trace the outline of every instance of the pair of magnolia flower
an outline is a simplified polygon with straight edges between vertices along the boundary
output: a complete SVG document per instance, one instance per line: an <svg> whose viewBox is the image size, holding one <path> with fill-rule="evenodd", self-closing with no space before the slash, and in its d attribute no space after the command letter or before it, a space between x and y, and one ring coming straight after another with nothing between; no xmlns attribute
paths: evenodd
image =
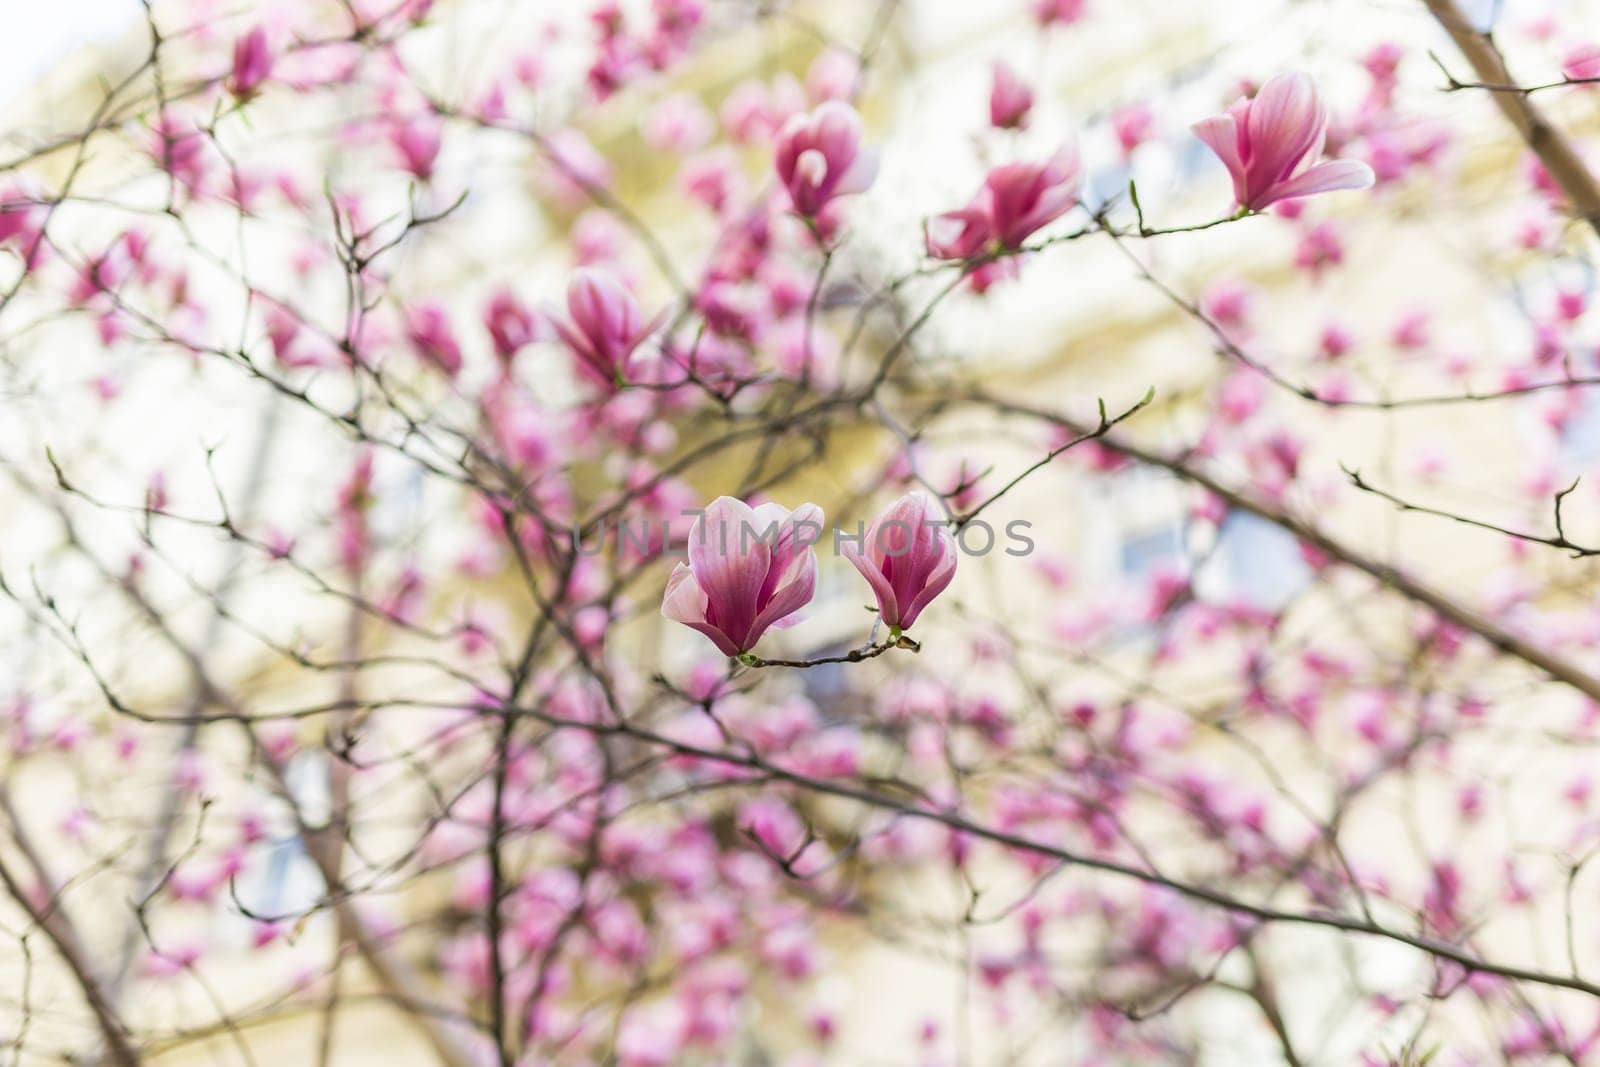
<svg viewBox="0 0 1600 1067"><path fill-rule="evenodd" d="M972 258L993 244L1013 250L1032 233L1071 209L1078 201L1080 167L1075 150L1064 148L1048 161L1006 164L992 170L969 207L939 215L930 226L927 242L928 253L940 258ZM876 151L862 145L862 121L854 110L839 101L828 101L809 114L794 115L778 134L775 155L775 169L796 213L807 219L819 219L837 197L865 191L877 173Z"/></svg>
<svg viewBox="0 0 1600 1067"><path fill-rule="evenodd" d="M710 504L692 526L688 540L688 563L678 563L666 584L662 615L703 633L728 657L748 653L770 627L791 625L815 592L817 564L813 546L822 536L823 511L810 502L792 511L772 502L753 507L726 495ZM840 538L840 549L868 582L876 599L879 616L895 640L953 580L957 561L957 548L943 513L925 493L912 492L892 504L875 519L857 543Z"/></svg>
<svg viewBox="0 0 1600 1067"><path fill-rule="evenodd" d="M1236 203L1242 211L1260 211L1278 202L1336 190L1367 188L1375 181L1371 166L1356 160L1319 161L1325 145L1329 117L1312 80L1304 73L1283 73L1267 81L1253 98L1237 100L1225 113L1194 124L1193 131L1220 159L1232 178ZM928 225L925 238L928 254L941 259L970 259L987 253L1017 251L1028 237L1078 204L1082 170L1076 151L1067 146L1043 163L1010 163L991 169L981 190L966 207L936 216Z"/></svg>
<svg viewBox="0 0 1600 1067"><path fill-rule="evenodd" d="M1327 136L1328 113L1309 75L1295 71L1274 76L1251 98L1237 100L1225 113L1194 124L1193 132L1216 154L1230 174L1239 208L1258 212L1278 202L1336 190L1366 188L1374 183L1374 171L1364 162L1349 160L1320 162ZM927 249L936 258L968 259L993 250L1016 250L1027 237L1078 204L1081 167L1076 151L1066 146L1045 162L1008 163L992 169L968 206L936 216L928 226ZM775 168L797 214L815 219L838 197L866 190L878 169L874 151L863 146L861 118L847 105L831 100L809 114L794 115L777 135Z"/></svg>

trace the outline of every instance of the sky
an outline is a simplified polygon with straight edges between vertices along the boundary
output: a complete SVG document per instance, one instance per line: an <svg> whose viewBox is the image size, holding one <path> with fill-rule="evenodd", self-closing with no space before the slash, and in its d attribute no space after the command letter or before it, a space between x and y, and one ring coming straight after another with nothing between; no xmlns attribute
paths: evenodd
<svg viewBox="0 0 1600 1067"><path fill-rule="evenodd" d="M12 101L18 93L81 44L116 36L141 14L140 0L51 0L47 3L26 3L21 0L5 0L6 33L0 35L0 105ZM1464 9L1483 22L1510 8L1538 10L1549 5L1543 0L1461 0Z"/></svg>
<svg viewBox="0 0 1600 1067"><path fill-rule="evenodd" d="M0 34L0 105L9 103L30 84L46 73L75 48L89 42L113 38L125 30L141 13L140 0L51 0L47 3L5 3L6 32Z"/></svg>

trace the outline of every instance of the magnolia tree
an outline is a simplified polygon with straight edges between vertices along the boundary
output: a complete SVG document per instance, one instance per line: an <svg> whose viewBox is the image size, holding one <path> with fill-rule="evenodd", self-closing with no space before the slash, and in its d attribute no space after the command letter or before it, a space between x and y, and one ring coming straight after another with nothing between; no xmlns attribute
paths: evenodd
<svg viewBox="0 0 1600 1067"><path fill-rule="evenodd" d="M1596 424L1593 289L1600 188L1583 155L1600 49L1580 13L1426 0L1390 4L848 3L299 0L243 5L153 0L68 102L13 125L0 158L4 699L2 1031L14 1062L365 1062L378 1011L391 1059L456 1066L558 1063L1589 1063L1600 1057L1598 815L1586 763L1600 734L1600 621L1590 601L1600 502L1579 479ZM1153 540L1122 521L1170 500Z"/></svg>

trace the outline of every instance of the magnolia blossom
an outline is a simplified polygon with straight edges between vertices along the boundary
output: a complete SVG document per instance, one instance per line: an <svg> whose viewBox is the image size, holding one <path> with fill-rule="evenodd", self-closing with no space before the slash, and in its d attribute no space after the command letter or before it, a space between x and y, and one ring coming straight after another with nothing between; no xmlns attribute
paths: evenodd
<svg viewBox="0 0 1600 1067"><path fill-rule="evenodd" d="M277 362L285 368L336 365L336 361L330 358L325 345L313 332L305 328L305 324L293 310L276 302L265 302L263 317L265 330Z"/></svg>
<svg viewBox="0 0 1600 1067"><path fill-rule="evenodd" d="M579 368L604 386L614 387L626 381L628 363L633 353L655 328L655 322L644 319L637 301L629 291L605 272L590 267L577 272L568 287L567 306L571 322L554 321L553 326L567 345L579 359Z"/></svg>
<svg viewBox="0 0 1600 1067"><path fill-rule="evenodd" d="M875 152L862 146L862 125L859 115L846 104L831 100L820 105L811 113L792 116L779 131L775 153L776 170L797 213L808 218L815 217L833 198L863 191L870 186L878 168Z"/></svg>
<svg viewBox="0 0 1600 1067"><path fill-rule="evenodd" d="M997 61L992 68L992 84L989 99L989 111L990 121L993 126L1004 129L1019 129L1025 126L1034 101L1034 94L1030 88L1005 61Z"/></svg>
<svg viewBox="0 0 1600 1067"><path fill-rule="evenodd" d="M230 92L242 99L253 95L257 88L270 77L274 63L274 59L265 29L259 25L236 41L233 52L233 67L227 83Z"/></svg>
<svg viewBox="0 0 1600 1067"><path fill-rule="evenodd" d="M20 236L24 245L32 245L39 233L41 221L45 214L37 194L25 189L18 188L0 193L0 245Z"/></svg>
<svg viewBox="0 0 1600 1067"><path fill-rule="evenodd" d="M818 102L828 100L848 100L856 88L861 76L860 60L854 53L838 48L829 48L821 52L808 68L805 78L805 89L809 96Z"/></svg>
<svg viewBox="0 0 1600 1067"><path fill-rule="evenodd" d="M895 633L911 627L924 609L952 582L957 564L957 549L945 516L932 499L923 492L911 492L894 502L872 522L861 546L842 540L840 549L868 582L877 601L880 618Z"/></svg>
<svg viewBox="0 0 1600 1067"><path fill-rule="evenodd" d="M425 181L431 179L442 142L442 130L438 121L428 116L415 117L391 127L389 137L404 169L420 180Z"/></svg>
<svg viewBox="0 0 1600 1067"><path fill-rule="evenodd" d="M451 378L459 374L463 365L463 355L445 308L434 302L429 302L408 310L405 322L406 337L419 355Z"/></svg>
<svg viewBox="0 0 1600 1067"><path fill-rule="evenodd" d="M546 320L523 304L509 288L502 288L494 293L484 310L483 319L485 328L489 334L496 355L503 364L508 364L519 351L529 344L545 338L549 332Z"/></svg>
<svg viewBox="0 0 1600 1067"><path fill-rule="evenodd" d="M754 80L743 81L731 90L719 109L719 119L731 141L746 144L768 139L792 116L805 109L805 91L791 75L782 72L769 86Z"/></svg>
<svg viewBox="0 0 1600 1067"><path fill-rule="evenodd" d="M1030 235L1069 211L1078 203L1082 167L1075 149L1067 145L1046 161L1013 163L994 168L986 178L983 187L966 207L937 216L928 223L925 239L928 254L941 259L968 259L992 249L1017 250Z"/></svg>
<svg viewBox="0 0 1600 1067"><path fill-rule="evenodd" d="M1586 44L1577 47L1568 52L1564 59L1562 68L1563 76L1571 80L1589 81L1600 77L1600 45Z"/></svg>
<svg viewBox="0 0 1600 1067"><path fill-rule="evenodd" d="M811 546L821 536L823 512L815 504L805 503L792 512L772 502L753 508L736 499L724 496L712 502L693 524L688 537L688 564L679 563L668 580L662 607L662 615L704 633L726 655L735 656L750 650L770 627L781 624L812 599L816 582L816 556Z"/></svg>
<svg viewBox="0 0 1600 1067"><path fill-rule="evenodd" d="M685 153L700 149L712 140L715 133L715 120L693 93L683 92L664 98L652 111L645 123L643 134L648 143L658 150L676 153Z"/></svg>
<svg viewBox="0 0 1600 1067"><path fill-rule="evenodd" d="M540 171L541 178L548 183L552 193L573 205L588 203L594 190L609 188L614 176L610 162L579 129L568 125L552 133L545 141L545 150L550 166Z"/></svg>
<svg viewBox="0 0 1600 1067"><path fill-rule="evenodd" d="M1112 116L1111 123L1113 131L1124 154L1131 153L1150 138L1156 123L1156 115L1149 105L1144 103L1137 103L1119 110Z"/></svg>
<svg viewBox="0 0 1600 1067"><path fill-rule="evenodd" d="M1067 25L1075 22L1083 17L1087 0L1033 0L1032 9L1035 18L1041 26L1049 26L1054 24Z"/></svg>
<svg viewBox="0 0 1600 1067"><path fill-rule="evenodd" d="M1336 190L1368 188L1376 178L1368 164L1350 159L1317 163L1322 154L1328 125L1328 114L1310 77L1300 72L1278 74L1263 85L1254 98L1237 100L1224 114L1205 119L1192 127L1196 135L1216 154L1229 171L1239 207L1258 211L1280 201Z"/></svg>

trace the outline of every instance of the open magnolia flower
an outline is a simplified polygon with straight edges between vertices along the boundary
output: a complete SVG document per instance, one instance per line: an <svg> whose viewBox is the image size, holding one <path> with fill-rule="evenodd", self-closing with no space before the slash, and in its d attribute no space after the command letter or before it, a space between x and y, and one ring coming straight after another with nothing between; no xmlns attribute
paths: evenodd
<svg viewBox="0 0 1600 1067"><path fill-rule="evenodd" d="M725 495L712 502L693 524L688 539L688 564L679 563L667 581L661 614L707 635L725 655L736 656L751 650L770 627L781 624L813 599L816 581L816 556L812 546L821 535L823 512L810 502L790 511L772 502L754 508Z"/></svg>
<svg viewBox="0 0 1600 1067"><path fill-rule="evenodd" d="M567 301L570 323L555 318L552 324L569 349L578 357L577 366L588 377L606 389L614 389L626 381L629 364L634 352L660 324L660 316L647 321L631 292L605 272L594 268L585 268L576 273L568 286Z"/></svg>
<svg viewBox="0 0 1600 1067"><path fill-rule="evenodd" d="M947 518L930 497L921 492L911 492L890 505L870 524L862 546L843 541L841 550L872 587L881 618L895 636L912 626L925 608L950 584L956 571L957 551Z"/></svg>
<svg viewBox="0 0 1600 1067"><path fill-rule="evenodd" d="M1067 144L1044 161L1008 163L990 170L982 187L966 207L935 216L926 227L925 244L929 255L943 259L970 259L991 250L1016 251L1029 236L1071 210L1078 203L1082 172L1081 162L1075 147Z"/></svg>
<svg viewBox="0 0 1600 1067"><path fill-rule="evenodd" d="M797 213L808 218L815 217L836 197L862 192L871 185L877 170L877 153L862 146L863 127L859 116L849 105L836 101L827 101L810 113L793 116L778 134L774 160L777 173Z"/></svg>
<svg viewBox="0 0 1600 1067"><path fill-rule="evenodd" d="M1253 98L1237 100L1225 113L1194 124L1193 131L1218 157L1230 172L1238 205L1258 212L1279 201L1330 191L1371 187L1375 179L1372 168L1361 161L1343 160L1318 163L1324 147L1328 122L1327 112L1310 77L1302 72L1279 73L1265 83Z"/></svg>

